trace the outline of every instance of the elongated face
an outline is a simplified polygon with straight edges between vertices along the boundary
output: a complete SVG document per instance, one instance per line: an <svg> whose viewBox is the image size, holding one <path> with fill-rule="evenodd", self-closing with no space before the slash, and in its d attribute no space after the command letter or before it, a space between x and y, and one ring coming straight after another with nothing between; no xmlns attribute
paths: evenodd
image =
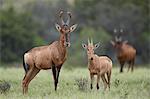
<svg viewBox="0 0 150 99"><path fill-rule="evenodd" d="M98 48L99 47L99 43L98 43L94 45L93 45L92 41L91 44L88 40L88 45L84 44L82 44L82 47L87 50L88 59L91 60L93 60L94 52L94 50Z"/></svg>
<svg viewBox="0 0 150 99"><path fill-rule="evenodd" d="M93 60L94 52L94 46L91 44L87 45L82 45L84 49L85 48L87 50L88 60ZM88 47L85 47L86 46Z"/></svg>
<svg viewBox="0 0 150 99"><path fill-rule="evenodd" d="M63 39L63 43L65 47L70 47L70 38L69 40L70 36L70 33L74 31L76 29L77 25L77 24L70 26L69 24L71 17L71 13L69 12L67 12L68 16L69 16L67 21L65 22L63 21L62 16L63 12L61 10L60 15L61 22L62 24L61 25L55 24L56 28L61 34L63 38L61 39Z"/></svg>
<svg viewBox="0 0 150 99"><path fill-rule="evenodd" d="M121 48L123 44L122 38L123 37L119 36L123 34L123 29L122 28L120 29L116 30L118 29L114 29L114 33L116 36L115 35L115 40L114 41L110 41L114 48L119 49Z"/></svg>
<svg viewBox="0 0 150 99"><path fill-rule="evenodd" d="M127 41L122 41L122 39L123 38L119 37L116 36L114 41L111 41L111 45L112 44L114 48L119 49L117 50L121 49L122 45L127 43L129 41L125 40Z"/></svg>

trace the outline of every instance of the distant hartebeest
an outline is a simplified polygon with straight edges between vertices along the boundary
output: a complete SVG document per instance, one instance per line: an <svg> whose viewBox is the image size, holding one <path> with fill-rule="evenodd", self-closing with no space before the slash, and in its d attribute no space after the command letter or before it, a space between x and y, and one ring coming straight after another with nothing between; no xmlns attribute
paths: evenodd
<svg viewBox="0 0 150 99"><path fill-rule="evenodd" d="M121 68L120 67L120 72L123 72L123 69L125 62L128 62L129 66L128 67L128 71L129 71L131 67L131 71L133 71L134 65L136 54L136 49L130 45L129 46L128 41L122 41L122 38L117 36L115 36L115 41L111 41L111 43L116 50L117 52L117 58L120 64ZM116 32L116 31L117 30L113 31ZM122 30L119 31L122 32Z"/></svg>
<svg viewBox="0 0 150 99"><path fill-rule="evenodd" d="M23 91L23 95L24 94L28 92L28 86L30 82L37 74L41 69L45 70L50 69L52 69L54 81L55 89L56 92L57 88L57 87L59 75L60 70L63 64L66 60L67 48L65 47L70 47L70 43L69 38L70 32L73 32L77 26L77 24L73 25L74 26L69 26L70 19L71 17L71 13L69 12L67 13L69 17L67 21L68 22L64 22L62 18L63 11L61 11L60 14L60 16L62 23L61 25L55 24L56 28L60 33L60 38L59 40L54 42L51 44L46 46L42 46L33 48L24 54L23 60L23 64L25 71L25 75L22 82Z"/></svg>
<svg viewBox="0 0 150 99"><path fill-rule="evenodd" d="M99 83L100 77L102 78L104 85L104 90L106 90L107 86L108 86L110 90L110 83L112 68L112 61L109 57L105 56L96 56L98 55L94 54L94 50L98 48L99 47L99 43L98 43L94 45L93 46L93 41L90 42L88 39L88 45L84 44L82 44L82 47L87 50L88 60L88 68L90 73L91 81L91 89L93 88L92 83L93 85L94 75L97 75L97 91L99 88ZM107 80L105 76L107 75Z"/></svg>

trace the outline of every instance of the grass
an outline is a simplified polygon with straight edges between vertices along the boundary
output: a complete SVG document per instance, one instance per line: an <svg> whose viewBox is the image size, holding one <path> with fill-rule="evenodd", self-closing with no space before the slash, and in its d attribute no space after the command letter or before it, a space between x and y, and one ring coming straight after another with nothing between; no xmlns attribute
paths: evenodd
<svg viewBox="0 0 150 99"><path fill-rule="evenodd" d="M59 83L57 92L54 91L53 77L52 76L51 70L44 71L40 71L40 72L31 82L29 87L29 91L27 95L23 95L22 92L21 82L23 78L24 74L24 72L23 68L0 68L0 80L3 80L9 82L11 86L10 90L6 93L2 94L0 94L0 99L31 99L49 99L47 98L56 99L149 99L150 95L150 70L146 68L136 68L134 72L133 73L129 72L127 74L126 69L123 74L118 73L119 69L118 68L114 68L113 70L111 82L111 89L109 92L108 90L104 92L103 89L103 84L101 81L100 85L100 89L98 92L96 89L96 80L95 78L94 89L90 91L90 84L89 73L87 68L79 68L73 69L67 70L69 69L62 68L60 75ZM79 82L83 84L80 87L87 87L85 88L81 88L84 90L80 90L79 86ZM83 78L83 83L79 80ZM84 85L86 82L85 86Z"/></svg>

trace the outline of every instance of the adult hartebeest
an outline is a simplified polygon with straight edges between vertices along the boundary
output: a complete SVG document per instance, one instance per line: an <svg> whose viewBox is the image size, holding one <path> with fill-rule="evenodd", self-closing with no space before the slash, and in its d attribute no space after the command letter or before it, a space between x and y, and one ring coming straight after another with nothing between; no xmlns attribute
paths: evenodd
<svg viewBox="0 0 150 99"><path fill-rule="evenodd" d="M70 47L70 43L69 38L70 32L73 32L77 26L77 24L70 26L69 27L69 23L71 18L71 14L72 13L68 12L67 13L69 17L67 21L65 22L64 22L62 17L63 11L60 12L61 25L55 24L56 28L60 33L60 38L59 40L54 42L51 44L46 46L42 46L33 48L24 54L23 60L23 64L25 71L25 75L22 82L23 91L23 95L24 94L28 92L28 86L30 82L37 74L41 69L45 70L50 69L52 69L53 77L54 78L55 92L57 89L58 80L59 76L59 73L63 64L66 60L67 48L65 47Z"/></svg>
<svg viewBox="0 0 150 99"><path fill-rule="evenodd" d="M122 38L117 36L115 36L115 41L111 41L111 43L116 50L117 52L117 58L120 64L121 68L120 67L120 72L123 72L123 69L125 62L128 62L129 66L128 67L128 72L131 67L131 71L133 71L134 65L136 54L136 49L132 46L128 44L128 41L122 41ZM116 30L113 32L118 32ZM124 30L119 31L121 32Z"/></svg>
<svg viewBox="0 0 150 99"><path fill-rule="evenodd" d="M104 88L106 91L107 86L108 86L110 90L110 83L112 68L112 62L110 58L105 55L106 56L99 56L95 54L94 55L94 50L98 48L99 47L99 43L98 43L94 45L93 46L93 41L90 42L88 39L88 45L84 44L82 44L82 47L87 50L88 62L88 68L90 73L91 83L91 88L92 90L93 86L94 75L97 75L97 91L99 88L99 81L101 76L102 79L104 84ZM105 76L107 75L107 80Z"/></svg>

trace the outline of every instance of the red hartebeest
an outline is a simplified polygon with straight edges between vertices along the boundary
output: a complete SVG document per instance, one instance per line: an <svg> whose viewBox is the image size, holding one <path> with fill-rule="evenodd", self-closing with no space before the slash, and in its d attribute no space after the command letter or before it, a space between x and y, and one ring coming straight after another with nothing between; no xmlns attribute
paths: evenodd
<svg viewBox="0 0 150 99"><path fill-rule="evenodd" d="M56 28L60 33L60 37L58 41L56 41L51 44L46 46L42 46L33 48L24 54L23 60L23 64L25 71L26 72L22 82L23 91L23 95L24 94L28 92L28 86L30 82L37 74L41 69L45 70L50 69L52 69L53 77L54 78L55 92L57 89L57 87L59 75L60 70L63 64L66 60L67 48L65 47L70 47L70 43L69 38L70 32L72 32L76 29L77 25L78 24L72 25L74 26L69 26L70 19L71 17L71 13L69 12L67 13L69 17L67 21L68 22L64 22L62 18L63 11L60 12L60 16L62 23L61 25L55 24Z"/></svg>
<svg viewBox="0 0 150 99"><path fill-rule="evenodd" d="M91 88L92 90L93 86L94 75L97 75L97 91L99 88L99 83L100 77L101 77L104 84L104 90L106 90L107 86L108 86L110 90L110 81L111 77L112 65L112 60L108 57L105 55L106 56L102 55L104 56L99 56L95 54L94 55L94 50L98 48L99 47L99 43L98 43L94 45L93 46L93 41L90 42L88 39L88 45L84 44L82 44L82 47L87 50L88 60L88 68L90 73L91 81ZM105 76L107 75L107 80Z"/></svg>
<svg viewBox="0 0 150 99"><path fill-rule="evenodd" d="M133 71L134 65L136 54L136 49L130 45L129 46L128 41L122 41L122 38L117 36L115 36L115 41L111 41L111 43L116 50L117 52L117 58L120 64L121 68L120 67L120 72L123 72L123 69L125 62L128 62L129 66L128 67L128 72L131 67L131 71ZM121 28L120 32L124 31L122 29ZM118 32L116 30L113 32Z"/></svg>

